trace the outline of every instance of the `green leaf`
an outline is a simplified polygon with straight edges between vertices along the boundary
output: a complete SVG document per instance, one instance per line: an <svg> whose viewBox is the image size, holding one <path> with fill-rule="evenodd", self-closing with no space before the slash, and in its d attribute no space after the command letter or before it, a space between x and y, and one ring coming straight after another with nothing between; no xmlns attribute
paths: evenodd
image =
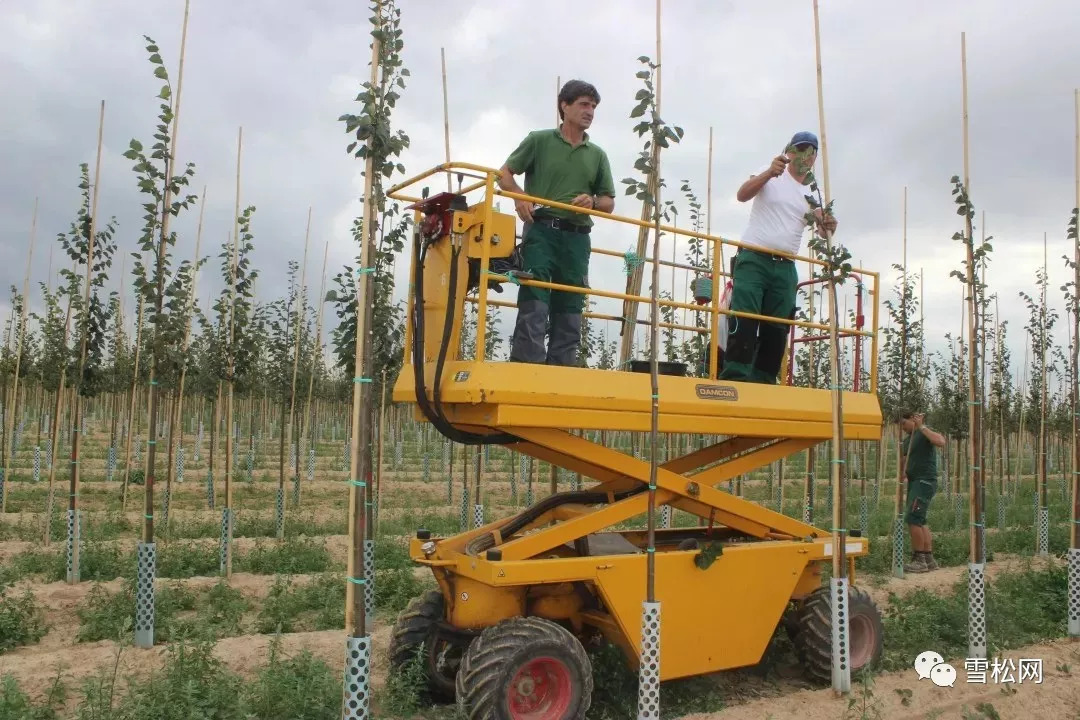
<svg viewBox="0 0 1080 720"><path fill-rule="evenodd" d="M161 89L157 97L163 99L169 99L171 96L171 90L169 86L165 84Z"/></svg>
<svg viewBox="0 0 1080 720"><path fill-rule="evenodd" d="M154 72L154 77L161 79L167 79L168 77L167 70L162 66L158 66Z"/></svg>

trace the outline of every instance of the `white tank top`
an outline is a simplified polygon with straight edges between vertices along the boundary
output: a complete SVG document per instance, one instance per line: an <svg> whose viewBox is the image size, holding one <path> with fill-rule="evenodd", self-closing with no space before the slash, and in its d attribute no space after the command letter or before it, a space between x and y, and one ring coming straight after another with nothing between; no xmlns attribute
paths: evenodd
<svg viewBox="0 0 1080 720"><path fill-rule="evenodd" d="M746 244L798 255L801 246L803 233L807 225L805 215L811 208L805 197L811 193L809 185L801 185L786 168L780 176L769 180L753 199L749 220L741 241ZM764 166L757 174L764 172L770 166Z"/></svg>

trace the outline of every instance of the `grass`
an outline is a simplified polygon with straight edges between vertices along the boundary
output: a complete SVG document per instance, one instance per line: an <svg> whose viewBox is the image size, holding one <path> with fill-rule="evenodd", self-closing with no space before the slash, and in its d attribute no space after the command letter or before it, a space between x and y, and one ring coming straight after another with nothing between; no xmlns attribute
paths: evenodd
<svg viewBox="0 0 1080 720"><path fill-rule="evenodd" d="M13 594L10 589L0 583L0 654L18 646L36 643L44 636L47 630L44 614L37 606L33 593L28 589L17 595Z"/></svg>
<svg viewBox="0 0 1080 720"><path fill-rule="evenodd" d="M155 617L154 640L156 645L183 638L215 639L243 634L246 629L243 623L244 614L251 610L251 604L240 591L230 587L222 580L210 587L195 589L179 583L169 583L155 592ZM75 640L82 642L121 639L130 632L135 601L135 585L129 578L120 591L110 593L100 585L94 585L84 601L76 610L81 625Z"/></svg>

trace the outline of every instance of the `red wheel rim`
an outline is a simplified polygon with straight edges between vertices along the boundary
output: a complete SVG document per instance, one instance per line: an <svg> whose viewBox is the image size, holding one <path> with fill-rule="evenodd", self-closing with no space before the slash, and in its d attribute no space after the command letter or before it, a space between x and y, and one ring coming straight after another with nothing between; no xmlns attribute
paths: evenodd
<svg viewBox="0 0 1080 720"><path fill-rule="evenodd" d="M876 631L874 625L869 618L863 615L855 615L849 620L850 644L850 663L853 670L860 669L870 662L876 645Z"/></svg>
<svg viewBox="0 0 1080 720"><path fill-rule="evenodd" d="M508 690L508 706L512 720L558 720L564 716L570 705L572 697L571 676L568 668L563 662L551 657L540 657L529 660L520 668L511 681Z"/></svg>

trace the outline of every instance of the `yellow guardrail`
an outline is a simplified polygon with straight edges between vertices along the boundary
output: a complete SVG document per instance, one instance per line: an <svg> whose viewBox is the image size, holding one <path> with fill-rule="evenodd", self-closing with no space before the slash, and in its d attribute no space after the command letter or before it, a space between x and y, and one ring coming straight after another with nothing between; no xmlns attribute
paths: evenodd
<svg viewBox="0 0 1080 720"><path fill-rule="evenodd" d="M482 212L485 221L480 263L481 277L487 276L497 281L510 282L510 277L488 271L494 199L499 196L531 202L593 216L597 219L653 229L653 222L575 206L521 193L506 191L495 187L500 170L470 163L448 161L396 184L387 191L387 197L404 202L417 203L423 199L405 194L404 190L432 176L444 173L477 179L475 183L461 187L457 192L464 195L483 189ZM715 280L728 276L719 265L723 246L753 250L765 250L756 246L675 226L660 224L660 232L706 241L714 247L711 268L699 268L671 261L659 260L661 265L708 274L714 280L711 302L706 306L658 298L659 306L710 313L709 328L660 322L661 327L699 333L711 338L717 336L719 317L723 315L828 332L830 327L824 324L722 309L719 305L721 283ZM878 323L879 317L880 273L854 267L851 272L861 290L870 278L871 320L869 331L858 327L837 326L841 337L871 338L868 392L875 393L877 389ZM640 303L651 303L652 297L514 277L513 282L521 285ZM478 305L476 348L485 348L487 306L516 307L515 303L488 299L488 282L480 282L477 298L466 299ZM823 267L827 264L822 260L768 249L771 254ZM629 320L619 316L586 312L585 317L623 322ZM623 258L626 253L602 248L593 248L591 253ZM710 376L716 377L717 353L710 352ZM823 339L828 336L799 338L802 342ZM405 342L410 343L410 334L407 327ZM641 258L647 264L655 261L651 258ZM811 284L815 281L803 281L799 286ZM416 268L410 267L410 278ZM636 320L639 325L648 322Z"/></svg>

